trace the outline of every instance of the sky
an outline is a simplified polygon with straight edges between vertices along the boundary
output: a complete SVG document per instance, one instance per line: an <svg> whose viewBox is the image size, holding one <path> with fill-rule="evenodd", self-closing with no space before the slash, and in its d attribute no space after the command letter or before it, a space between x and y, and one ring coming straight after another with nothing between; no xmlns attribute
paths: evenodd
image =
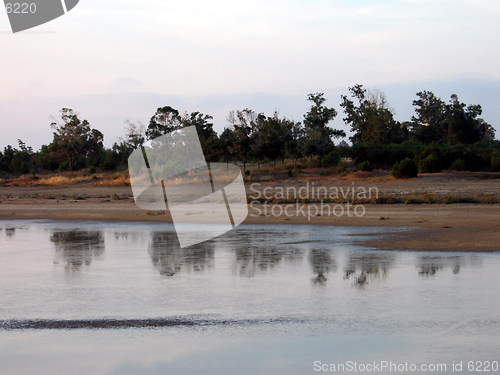
<svg viewBox="0 0 500 375"><path fill-rule="evenodd" d="M324 92L328 104L340 113L331 125L348 131L342 120L340 96L356 83L384 92L399 121L409 120L414 112L412 105L418 91L429 90L447 101L454 92L465 104L482 104L483 118L497 128L497 140L500 136L500 4L497 0L380 0L185 0L176 2L165 0L80 0L79 4L64 16L28 31L12 34L5 10L0 10L0 149L7 144L17 145L18 137L35 149L52 141L50 124L63 107L73 108L95 128L104 133L107 147L124 135L125 120L147 124L158 107L170 105L182 112L200 111L214 117L215 129L219 132L228 125L226 117L230 110L248 108L271 115L276 110L283 115L300 122L308 108L307 93Z"/></svg>

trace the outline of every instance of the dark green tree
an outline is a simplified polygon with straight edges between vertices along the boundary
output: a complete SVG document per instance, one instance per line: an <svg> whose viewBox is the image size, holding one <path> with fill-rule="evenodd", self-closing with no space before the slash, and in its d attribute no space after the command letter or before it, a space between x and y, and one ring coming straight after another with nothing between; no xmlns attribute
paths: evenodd
<svg viewBox="0 0 500 375"><path fill-rule="evenodd" d="M304 151L306 155L315 155L324 156L333 150L334 145L332 139L334 137L336 138L345 137L345 133L343 130L333 129L328 126L329 122L333 120L337 114L336 110L323 105L326 100L323 93L313 93L308 95L308 99L307 100L313 103L309 111L305 114L303 123L304 125L305 136Z"/></svg>
<svg viewBox="0 0 500 375"><path fill-rule="evenodd" d="M54 130L52 143L49 146L50 151L54 154L61 166L70 170L76 169L91 165L94 166L99 163L99 159L103 151L103 134L99 131L92 128L87 120L80 120L77 114L72 109L64 108L61 111L61 121L55 120L51 125Z"/></svg>
<svg viewBox="0 0 500 375"><path fill-rule="evenodd" d="M264 160L274 161L279 158L283 159L285 155L285 141L287 137L286 131L288 130L282 125L286 120L281 119L276 111L272 117L267 117L263 115L260 115L258 127L254 137L253 147L253 151L252 153L255 159L259 161Z"/></svg>
<svg viewBox="0 0 500 375"><path fill-rule="evenodd" d="M396 143L400 143L407 138L407 133L404 127L398 122L394 120L393 114L387 106L385 96L381 93L376 94L370 93L360 85L358 84L348 88L354 101L343 95L341 96L342 100L341 106L346 116L343 120L349 125L354 134L350 139L353 143L366 142L377 144Z"/></svg>
<svg viewBox="0 0 500 375"><path fill-rule="evenodd" d="M151 117L149 125L145 133L148 140L151 140L171 132L181 127L182 121L179 111L169 106L165 106L157 109L156 113Z"/></svg>
<svg viewBox="0 0 500 375"><path fill-rule="evenodd" d="M447 104L431 92L427 91L417 93L418 99L413 101L415 108L416 115L412 117L413 125L412 134L415 139L426 144L433 142L452 144L462 143L463 144L471 144L476 142L493 140L495 132L492 126L479 117L482 113L482 109L480 105L467 105L459 101L457 95L453 94L449 103Z"/></svg>
<svg viewBox="0 0 500 375"><path fill-rule="evenodd" d="M224 161L227 163L232 160L235 156L234 151L233 153L235 142L234 131L230 128L225 128L223 132L221 134L219 138L220 140L220 144L223 154Z"/></svg>
<svg viewBox="0 0 500 375"><path fill-rule="evenodd" d="M186 112L181 120L181 126L184 127L195 126L197 131L204 154L207 161L217 161L221 156L221 151L219 141L217 134L213 129L213 122L212 124L213 117L199 112L193 112L189 114Z"/></svg>
<svg viewBox="0 0 500 375"><path fill-rule="evenodd" d="M247 108L242 110L230 111L228 115L227 120L231 125L233 143L231 152L235 155L238 160L243 162L244 169L246 170L246 165L249 160L253 158L255 150L254 144L260 121L262 121L263 115L259 115L252 110Z"/></svg>
<svg viewBox="0 0 500 375"><path fill-rule="evenodd" d="M457 95L453 94L448 105L446 107L446 115L445 119L447 127L447 143L452 144L462 143L463 144L472 144L483 140L487 132L495 134L493 128L483 120L478 117L482 114L482 109L480 105L467 105L459 101Z"/></svg>

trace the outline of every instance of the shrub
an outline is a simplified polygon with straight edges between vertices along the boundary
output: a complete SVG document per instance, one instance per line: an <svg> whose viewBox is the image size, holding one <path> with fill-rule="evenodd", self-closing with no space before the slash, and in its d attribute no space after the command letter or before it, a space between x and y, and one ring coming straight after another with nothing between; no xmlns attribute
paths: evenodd
<svg viewBox="0 0 500 375"><path fill-rule="evenodd" d="M389 169L397 162L407 158L412 158L422 152L424 146L418 143L408 141L401 144L388 144L358 143L353 145L352 150L352 155L355 162L357 165L363 161L369 161L374 168L378 168Z"/></svg>
<svg viewBox="0 0 500 375"><path fill-rule="evenodd" d="M364 161L359 165L358 169L361 171L373 171L373 167L371 163L368 161Z"/></svg>
<svg viewBox="0 0 500 375"><path fill-rule="evenodd" d="M468 169L467 166L466 162L461 158L454 160L450 167L451 170L460 171L464 171Z"/></svg>
<svg viewBox="0 0 500 375"><path fill-rule="evenodd" d="M429 154L428 156L421 160L420 161L418 167L419 173L437 173L441 171L442 170L439 159L434 155L433 154Z"/></svg>
<svg viewBox="0 0 500 375"><path fill-rule="evenodd" d="M405 159L401 161L394 164L392 171L392 175L397 178L412 178L416 177L418 173L418 169L415 163L412 159L406 158Z"/></svg>
<svg viewBox="0 0 500 375"><path fill-rule="evenodd" d="M118 164L116 159L115 154L112 150L105 150L104 153L103 157L100 164L100 167L105 170L110 171L116 169L117 165Z"/></svg>
<svg viewBox="0 0 500 375"><path fill-rule="evenodd" d="M496 152L492 154L491 159L491 166L494 171L500 171L500 152Z"/></svg>
<svg viewBox="0 0 500 375"><path fill-rule="evenodd" d="M339 152L335 150L334 150L330 152L321 160L321 166L324 167L330 167L335 166L339 164L341 158Z"/></svg>

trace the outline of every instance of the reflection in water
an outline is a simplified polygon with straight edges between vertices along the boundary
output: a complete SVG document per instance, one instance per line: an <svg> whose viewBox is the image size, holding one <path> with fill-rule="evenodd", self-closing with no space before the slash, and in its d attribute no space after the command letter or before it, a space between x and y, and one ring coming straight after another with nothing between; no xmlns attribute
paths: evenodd
<svg viewBox="0 0 500 375"><path fill-rule="evenodd" d="M330 271L335 271L337 267L336 262L331 253L331 250L327 249L312 249L309 253L309 259L313 269L313 271L316 276L312 280L314 284L324 286L326 285L326 281L328 280L326 276Z"/></svg>
<svg viewBox="0 0 500 375"><path fill-rule="evenodd" d="M478 361L498 356L500 299L495 285L500 285L500 254L379 251L358 246L343 234L366 230L320 226L270 226L244 225L231 233L187 249L179 249L172 226L164 223L67 223L38 222L22 223L0 222L0 368L7 374L106 373L157 374L200 373L310 373L312 363L317 359L331 360L332 355L361 363L392 355L395 362L451 363L459 357ZM418 271L437 269L435 276L419 276ZM5 228L16 228L14 237L8 239ZM61 260L59 267L50 264L55 253ZM62 272L66 264L70 271L80 268L81 272ZM281 358L277 368L275 358Z"/></svg>
<svg viewBox="0 0 500 375"><path fill-rule="evenodd" d="M14 227L6 227L4 228L0 228L0 232L3 232L1 231L5 230L5 233L6 237L12 237L14 236L16 232L16 228Z"/></svg>
<svg viewBox="0 0 500 375"><path fill-rule="evenodd" d="M90 265L93 259L102 255L105 250L104 239L101 231L88 231L72 230L70 231L55 231L52 235L50 239L55 245L56 253L56 259L54 263L58 264L60 258L64 259L66 262L65 270L69 271L79 271L83 265Z"/></svg>
<svg viewBox="0 0 500 375"><path fill-rule="evenodd" d="M143 232L133 231L114 231L113 233L113 237L117 240L121 240L126 243L130 245L131 244L136 244L142 242L144 238L144 234Z"/></svg>
<svg viewBox="0 0 500 375"><path fill-rule="evenodd" d="M354 274L354 284L358 286L363 286L368 283L370 279L380 278L385 279L387 276L389 269L394 262L395 256L389 253L357 253L350 255L344 272L344 278L348 279ZM355 275L359 270L359 275Z"/></svg>
<svg viewBox="0 0 500 375"><path fill-rule="evenodd" d="M277 233L264 231L260 232L238 231L234 234L229 248L235 253L235 261L233 265L233 273L240 276L248 277L252 277L261 272L265 272L271 270L283 261L295 263L303 258L304 251L299 247L286 244L275 243Z"/></svg>
<svg viewBox="0 0 500 375"><path fill-rule="evenodd" d="M459 274L461 269L462 257L460 256L431 256L428 255L419 257L419 269L418 274L424 276L433 276L439 271L445 268L450 267L453 274Z"/></svg>
<svg viewBox="0 0 500 375"><path fill-rule="evenodd" d="M199 272L213 267L214 263L214 241L209 241L192 246L184 249L180 248L179 243L175 234L170 232L153 232L151 241L149 247L149 253L154 266L157 268L161 275L168 276L173 276L182 271L192 271Z"/></svg>

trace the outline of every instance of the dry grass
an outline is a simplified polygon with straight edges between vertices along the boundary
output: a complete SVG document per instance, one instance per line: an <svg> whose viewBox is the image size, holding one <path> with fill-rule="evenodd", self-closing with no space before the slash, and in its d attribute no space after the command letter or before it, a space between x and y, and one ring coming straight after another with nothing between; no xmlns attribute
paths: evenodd
<svg viewBox="0 0 500 375"><path fill-rule="evenodd" d="M119 176L121 177L117 177L96 182L95 185L100 186L108 186L112 187L123 186L130 186L130 180L128 176Z"/></svg>
<svg viewBox="0 0 500 375"><path fill-rule="evenodd" d="M82 176L75 176L73 177L69 176L65 176L57 175L49 177L33 180L32 181L31 185L36 186L61 186L75 184L93 179L88 177Z"/></svg>
<svg viewBox="0 0 500 375"><path fill-rule="evenodd" d="M107 173L101 173L96 176L98 180L94 185L99 186L115 187L122 186L130 186L130 180L129 175L127 171L118 172L111 174Z"/></svg>

